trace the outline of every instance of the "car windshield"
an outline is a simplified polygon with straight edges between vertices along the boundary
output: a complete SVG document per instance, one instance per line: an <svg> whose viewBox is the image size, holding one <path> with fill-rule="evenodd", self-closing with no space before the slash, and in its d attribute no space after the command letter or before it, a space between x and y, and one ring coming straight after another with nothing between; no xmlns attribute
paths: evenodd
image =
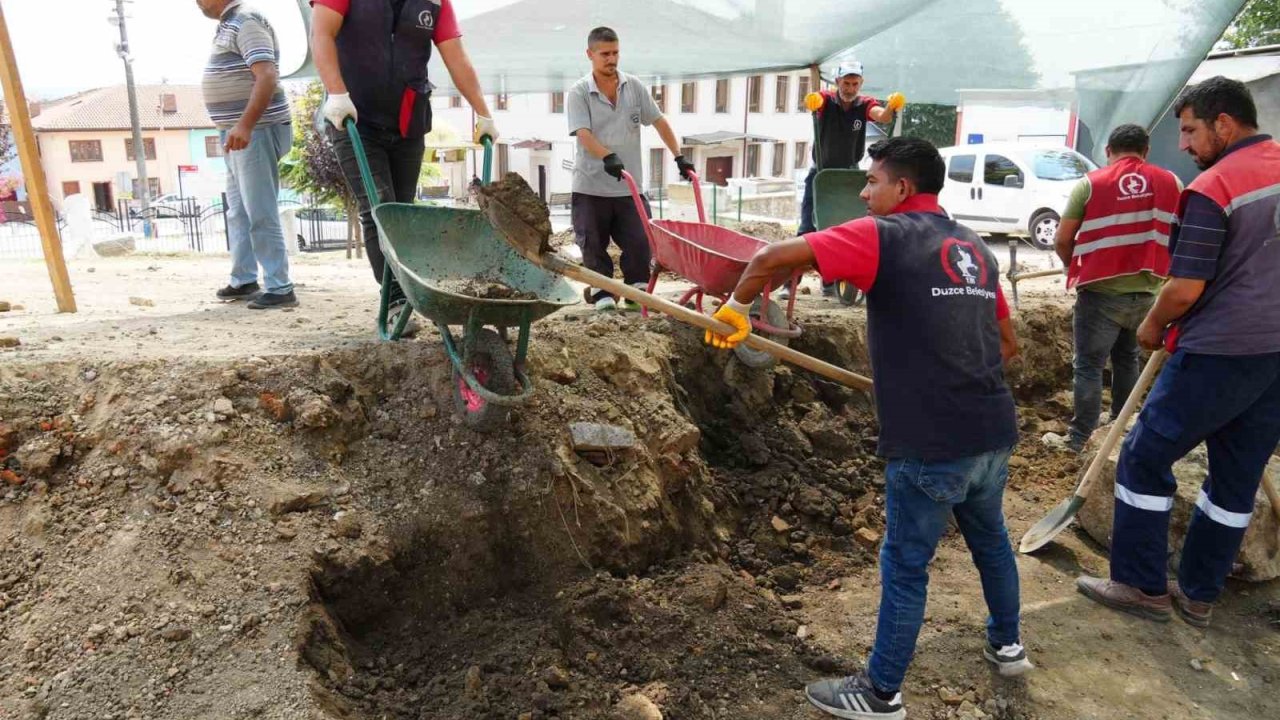
<svg viewBox="0 0 1280 720"><path fill-rule="evenodd" d="M1095 168L1092 162L1080 154L1073 151L1061 150L1039 150L1024 154L1024 158L1030 162L1036 177L1043 180L1064 181L1079 179Z"/></svg>

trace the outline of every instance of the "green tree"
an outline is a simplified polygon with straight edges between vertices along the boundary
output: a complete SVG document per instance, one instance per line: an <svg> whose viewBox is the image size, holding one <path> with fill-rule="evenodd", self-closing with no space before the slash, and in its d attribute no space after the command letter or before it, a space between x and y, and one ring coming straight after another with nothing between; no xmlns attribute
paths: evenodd
<svg viewBox="0 0 1280 720"><path fill-rule="evenodd" d="M1251 0L1224 35L1224 43L1229 47L1234 49L1255 47L1280 43L1280 0Z"/></svg>
<svg viewBox="0 0 1280 720"><path fill-rule="evenodd" d="M954 144L957 125L956 106L918 103L909 105L904 109L903 122L903 136L926 139L937 147L947 147Z"/></svg>
<svg viewBox="0 0 1280 720"><path fill-rule="evenodd" d="M281 178L284 184L301 194L310 196L316 204L335 204L349 205L354 199L333 149L325 134L315 127L316 112L324 100L324 87L318 82L312 82L305 90L294 97L293 147L281 162Z"/></svg>

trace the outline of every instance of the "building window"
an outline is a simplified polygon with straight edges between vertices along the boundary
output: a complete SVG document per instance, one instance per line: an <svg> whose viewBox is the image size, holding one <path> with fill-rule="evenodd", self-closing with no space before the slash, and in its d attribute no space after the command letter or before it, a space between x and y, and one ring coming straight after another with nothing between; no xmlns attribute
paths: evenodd
<svg viewBox="0 0 1280 720"><path fill-rule="evenodd" d="M207 158L215 158L224 156L223 144L219 135L212 135L204 137L205 145L205 154Z"/></svg>
<svg viewBox="0 0 1280 720"><path fill-rule="evenodd" d="M666 85L655 85L650 88L651 94L660 112L666 114Z"/></svg>
<svg viewBox="0 0 1280 720"><path fill-rule="evenodd" d="M746 177L758 177L760 174L760 144L756 143L752 143L747 146L746 167Z"/></svg>
<svg viewBox="0 0 1280 720"><path fill-rule="evenodd" d="M730 88L730 82L728 78L716 80L715 113L729 113Z"/></svg>
<svg viewBox="0 0 1280 720"><path fill-rule="evenodd" d="M495 95L495 110L504 111L508 109L509 96L505 93L500 93Z"/></svg>
<svg viewBox="0 0 1280 720"><path fill-rule="evenodd" d="M456 109L462 107L462 102L463 98L459 95L454 95L449 98L449 107Z"/></svg>
<svg viewBox="0 0 1280 720"><path fill-rule="evenodd" d="M102 145L100 140L73 140L69 142L70 157L72 162L98 162L103 160Z"/></svg>
<svg viewBox="0 0 1280 720"><path fill-rule="evenodd" d="M796 143L794 166L795 169L802 169L806 168L809 161L808 142L801 141Z"/></svg>
<svg viewBox="0 0 1280 720"><path fill-rule="evenodd" d="M650 165L649 182L650 189L661 189L664 185L665 150L661 148L655 148L650 150L650 156L649 161Z"/></svg>
<svg viewBox="0 0 1280 720"><path fill-rule="evenodd" d="M798 78L797 89L797 95L796 112L808 112L805 103L805 97L810 93L810 78L807 76L802 76Z"/></svg>
<svg viewBox="0 0 1280 720"><path fill-rule="evenodd" d="M147 178L148 192L148 197L152 199L161 196L161 188L159 179L154 177ZM139 186L136 178L131 180L133 197L136 198L139 196Z"/></svg>
<svg viewBox="0 0 1280 720"><path fill-rule="evenodd" d="M968 183L972 182L976 160L976 155L958 155L951 158L948 169L948 178L957 182Z"/></svg>
<svg viewBox="0 0 1280 720"><path fill-rule="evenodd" d="M562 92L552 92L550 96L550 112L557 114L561 114L565 112L565 93L561 91Z"/></svg>
<svg viewBox="0 0 1280 720"><path fill-rule="evenodd" d="M748 111L752 113L757 113L761 112L761 101L763 80L763 76L757 75L748 77L747 83L748 99Z"/></svg>
<svg viewBox="0 0 1280 720"><path fill-rule="evenodd" d="M154 138L143 138L146 160L156 160L156 148ZM136 161L136 156L132 138L124 139L126 155L128 161Z"/></svg>
<svg viewBox="0 0 1280 720"><path fill-rule="evenodd" d="M500 178L506 175L509 171L509 146L505 143L497 144L497 157L498 155L497 169L498 177Z"/></svg>
<svg viewBox="0 0 1280 720"><path fill-rule="evenodd" d="M681 113L695 113L697 110L696 106L697 98L697 82L684 82L681 87Z"/></svg>
<svg viewBox="0 0 1280 720"><path fill-rule="evenodd" d="M779 142L773 145L772 177L784 177L786 172L786 143Z"/></svg>
<svg viewBox="0 0 1280 720"><path fill-rule="evenodd" d="M778 75L776 79L775 108L775 112L784 113L787 111L787 104L789 93L789 84L790 76L784 75Z"/></svg>
<svg viewBox="0 0 1280 720"><path fill-rule="evenodd" d="M66 181L62 183L63 198L80 193L80 183L77 181Z"/></svg>

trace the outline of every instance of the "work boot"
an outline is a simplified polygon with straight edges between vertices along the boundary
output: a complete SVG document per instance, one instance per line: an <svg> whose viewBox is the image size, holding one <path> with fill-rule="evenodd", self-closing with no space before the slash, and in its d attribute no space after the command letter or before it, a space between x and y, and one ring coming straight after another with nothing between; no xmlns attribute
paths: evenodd
<svg viewBox="0 0 1280 720"><path fill-rule="evenodd" d="M1024 647L1019 643L997 647L989 642L984 644L983 653L985 659L993 664L1001 676L1008 677L1013 677L1021 675L1035 668L1029 660Z"/></svg>
<svg viewBox="0 0 1280 720"><path fill-rule="evenodd" d="M1172 599L1173 607L1181 618L1189 624L1199 628L1204 628L1208 627L1213 606L1211 603L1196 601L1187 597L1176 580L1168 582L1168 592Z"/></svg>
<svg viewBox="0 0 1280 720"><path fill-rule="evenodd" d="M400 336L400 339L406 339L414 337L418 333L420 325L412 315L413 309L406 299L403 299L390 305L388 311L387 328L388 332L394 331L397 323L402 312L407 312L411 314Z"/></svg>
<svg viewBox="0 0 1280 720"><path fill-rule="evenodd" d="M258 310L296 307L298 304L295 293L291 289L289 292L280 294L274 293L258 293L247 305L248 309Z"/></svg>
<svg viewBox="0 0 1280 720"><path fill-rule="evenodd" d="M220 289L216 293L217 299L225 301L235 301L250 298L255 294L260 292L261 288L257 282L252 282L238 287L230 285Z"/></svg>
<svg viewBox="0 0 1280 720"><path fill-rule="evenodd" d="M835 298L837 295L836 283L824 284L822 286L822 296L825 298Z"/></svg>
<svg viewBox="0 0 1280 720"><path fill-rule="evenodd" d="M1168 622L1172 615L1172 605L1169 593L1152 596L1144 593L1138 589L1109 579L1086 576L1082 576L1077 579L1077 589L1088 598L1108 607L1158 622Z"/></svg>
<svg viewBox="0 0 1280 720"><path fill-rule="evenodd" d="M825 679L806 685L805 696L811 704L826 713L835 717L856 720L886 719L891 720L901 720L906 717L900 692L894 693L890 699L881 699L883 694L877 691L864 671L856 675L840 679Z"/></svg>

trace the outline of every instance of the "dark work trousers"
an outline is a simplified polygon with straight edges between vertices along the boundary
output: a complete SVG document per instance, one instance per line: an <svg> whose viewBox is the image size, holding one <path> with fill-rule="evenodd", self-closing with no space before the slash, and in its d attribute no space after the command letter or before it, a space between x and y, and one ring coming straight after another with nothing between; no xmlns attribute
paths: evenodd
<svg viewBox="0 0 1280 720"><path fill-rule="evenodd" d="M358 129L380 201L410 203L414 202L424 154L424 137L404 138L398 132L375 127L358 126ZM377 230L350 139L345 131L339 132L326 122L326 129L347 182L358 202L366 254L376 278L381 284L385 259L379 242ZM404 299L404 293L393 277L391 291L391 303Z"/></svg>
<svg viewBox="0 0 1280 720"><path fill-rule="evenodd" d="M643 220L638 216L632 196L606 197L573 192L571 200L572 223L577 243L583 254L583 264L589 269L609 277L613 277L614 263L608 252L610 238L621 250L621 265L624 281L631 285L647 285L650 273L651 252L644 225L652 215L647 196L640 196L647 216ZM593 303L610 293L598 289L590 299Z"/></svg>

